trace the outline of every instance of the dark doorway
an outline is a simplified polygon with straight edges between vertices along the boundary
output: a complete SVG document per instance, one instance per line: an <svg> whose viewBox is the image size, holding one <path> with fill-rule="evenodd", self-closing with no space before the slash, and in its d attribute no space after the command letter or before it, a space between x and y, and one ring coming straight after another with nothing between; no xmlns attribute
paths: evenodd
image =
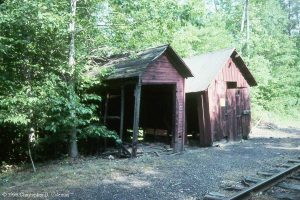
<svg viewBox="0 0 300 200"><path fill-rule="evenodd" d="M159 84L155 85L142 85L139 131L138 139L139 141L160 142L171 144L173 134L175 125L174 123L175 115L175 84ZM105 123L110 130L113 130L119 133L120 129L121 98L120 89L110 89L104 98L102 105L102 111L101 111L106 118ZM134 85L127 85L124 89L124 127L123 142L130 143L132 142L133 126L134 100Z"/></svg>
<svg viewBox="0 0 300 200"><path fill-rule="evenodd" d="M174 105L175 93L175 84L168 84L164 85L142 85L141 103L140 126L143 130L144 141L159 142L163 142L171 144L174 128L175 104Z"/></svg>
<svg viewBox="0 0 300 200"><path fill-rule="evenodd" d="M188 141L190 145L197 145L199 142L199 124L198 113L198 109L196 109L198 106L199 101L198 103L199 97L198 99L199 94L197 93L188 93L190 94L186 94L186 125Z"/></svg>

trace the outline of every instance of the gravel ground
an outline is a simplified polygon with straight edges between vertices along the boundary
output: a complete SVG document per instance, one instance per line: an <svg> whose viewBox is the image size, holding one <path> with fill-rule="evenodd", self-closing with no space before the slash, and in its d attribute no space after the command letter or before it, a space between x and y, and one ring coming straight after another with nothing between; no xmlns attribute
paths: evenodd
<svg viewBox="0 0 300 200"><path fill-rule="evenodd" d="M2 192L15 192L50 191L57 190L61 193L68 193L69 198L61 197L58 194L56 199L125 199L135 200L146 199L203 199L204 195L212 191L224 193L221 187L225 182L230 181L236 182L240 181L243 176L255 176L257 171L269 170L277 164L284 164L287 160L297 158L300 154L300 129L292 128L277 128L275 129L261 126L254 130L249 140L238 142L220 142L217 146L208 148L187 147L183 154L169 155L159 153L159 156L152 154L146 154L136 159L109 160L97 159L87 161L82 164L77 164L67 172L61 171L57 164L41 168L39 174L32 178L32 174L28 174L22 178L17 178L22 174L16 174L14 178L3 185ZM52 180L54 176L57 176L55 180Z"/></svg>
<svg viewBox="0 0 300 200"><path fill-rule="evenodd" d="M250 140L241 142L219 143L219 147L205 148L188 148L184 154L180 155L169 155L152 158L146 157L141 157L135 160L122 163L130 169L131 166L137 167L141 162L146 164L146 169L140 169L135 172L120 170L114 170L107 179L99 181L94 187L89 187L75 188L71 190L77 198L86 199L167 199L202 199L204 195L211 191L220 191L224 193L221 188L223 182L228 180L237 182L241 180L242 176L253 176L258 171L268 170L277 164L285 163L289 159L293 159L300 155L300 129L289 128L281 129L270 129L266 127L259 127L254 130ZM150 162L148 167L147 162Z"/></svg>

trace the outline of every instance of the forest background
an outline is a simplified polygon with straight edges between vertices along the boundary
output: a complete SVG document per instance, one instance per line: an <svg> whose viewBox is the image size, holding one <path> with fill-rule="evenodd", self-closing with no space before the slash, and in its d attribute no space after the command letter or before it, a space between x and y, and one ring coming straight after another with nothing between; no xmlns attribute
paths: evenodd
<svg viewBox="0 0 300 200"><path fill-rule="evenodd" d="M247 64L259 84L250 90L254 120L287 121L290 125L299 123L300 115L300 0L151 0L141 0L137 1L127 0L78 0L75 14L71 15L72 1L44 0L0 0L0 162L11 162L28 161L28 147L32 147L34 160L42 160L57 157L67 153L67 144L75 140L79 142L79 152L86 153L86 142L89 138L110 137L117 141L117 135L105 128L97 114L100 96L88 92L95 84L101 84L101 77L91 78L83 76L86 68L94 65L94 58L106 59L112 55L131 51L133 52L154 46L169 43L183 57L195 55L224 48L235 47ZM70 51L72 35L69 26L74 19L76 24L74 32L75 64L70 66ZM35 141L29 143L28 139L34 133ZM71 131L76 132L75 139L70 136Z"/></svg>

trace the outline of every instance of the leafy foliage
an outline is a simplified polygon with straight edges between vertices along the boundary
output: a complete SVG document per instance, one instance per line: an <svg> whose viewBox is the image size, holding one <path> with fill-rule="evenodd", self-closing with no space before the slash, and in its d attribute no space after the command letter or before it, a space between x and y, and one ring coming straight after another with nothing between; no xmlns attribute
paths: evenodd
<svg viewBox="0 0 300 200"><path fill-rule="evenodd" d="M96 130L98 136L108 137L117 135L105 129L96 114L97 108L101 99L98 95L86 92L95 84L101 82L101 76L94 82L83 76L84 70L96 48L102 40L98 38L99 31L95 25L96 21L95 15L95 1L80 1L78 12L76 39L77 59L75 77L70 71L68 65L69 32L68 27L70 17L69 12L69 3L64 1L29 0L29 1L6 0L0 7L0 98L0 126L10 126L4 130L4 134L12 134L16 131L20 132L14 139L16 143L21 138L27 142L27 136L30 128L34 128L37 139L36 145L48 143L47 142L59 140L64 141L68 134L70 127L75 126L79 129L80 137L85 137L96 134L90 131L90 125ZM71 86L70 81L74 82Z"/></svg>
<svg viewBox="0 0 300 200"><path fill-rule="evenodd" d="M236 47L248 64L259 85L252 89L252 99L254 110L278 113L283 117L300 117L300 78L300 15L299 10L300 4L298 0L251 0L249 9L250 29L249 41L247 41L246 32L241 30L241 23L243 15L245 1L225 0L188 0L180 1L166 0L140 1L120 0L102 1L92 0L78 1L75 42L76 50L76 70L73 75L68 66L69 34L68 26L70 19L69 1L47 0L6 0L0 2L0 130L6 137L1 136L0 141L13 141L17 144L24 142L31 126L35 128L38 140L36 144L41 148L47 143L67 139L70 127L78 127L79 138L96 137L100 136L113 138L117 140L117 135L109 131L100 123L97 108L102 98L91 92L90 88L103 83L101 77L91 79L84 75L85 69L93 65L93 57L104 57L130 50L134 51L165 43L171 44L181 56L188 56L227 47ZM21 144L19 149L22 153L25 147ZM247 43L249 51L244 47ZM108 72L102 72L103 76ZM74 84L69 83L74 80Z"/></svg>

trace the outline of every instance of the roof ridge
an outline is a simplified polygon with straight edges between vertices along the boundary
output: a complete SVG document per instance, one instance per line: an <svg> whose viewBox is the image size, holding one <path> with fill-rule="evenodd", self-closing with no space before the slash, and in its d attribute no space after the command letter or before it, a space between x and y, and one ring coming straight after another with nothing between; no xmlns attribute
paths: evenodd
<svg viewBox="0 0 300 200"><path fill-rule="evenodd" d="M219 49L217 50L204 53L202 53L190 56L191 57L187 57L184 59L188 59L197 57L209 55L219 53L226 51L229 51L230 50L232 54L234 50L235 52L236 48L234 47L230 47L232 48L227 47L229 48Z"/></svg>

